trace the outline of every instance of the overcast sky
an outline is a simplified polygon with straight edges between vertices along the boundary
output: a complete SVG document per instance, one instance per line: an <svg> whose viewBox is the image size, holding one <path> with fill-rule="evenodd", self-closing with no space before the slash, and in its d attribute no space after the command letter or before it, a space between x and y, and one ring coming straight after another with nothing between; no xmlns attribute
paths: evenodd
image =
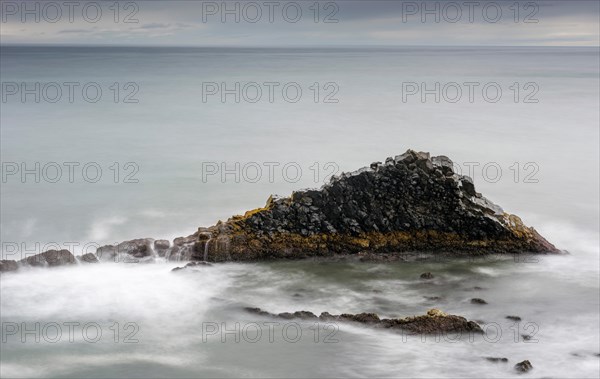
<svg viewBox="0 0 600 379"><path fill-rule="evenodd" d="M188 1L121 1L118 7L113 6L115 2L57 1L2 1L1 16L1 43L101 45L217 46L294 46L403 45L530 45L599 46L599 1L520 1L517 8L514 1L320 1L316 7L314 0L293 2L281 1L232 2Z"/></svg>

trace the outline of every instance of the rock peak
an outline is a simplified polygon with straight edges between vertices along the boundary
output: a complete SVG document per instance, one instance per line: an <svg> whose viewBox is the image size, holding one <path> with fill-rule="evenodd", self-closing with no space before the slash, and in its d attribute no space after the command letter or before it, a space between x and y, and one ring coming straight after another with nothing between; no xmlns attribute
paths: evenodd
<svg viewBox="0 0 600 379"><path fill-rule="evenodd" d="M289 197L270 196L264 207L248 211L242 216L235 216L217 227L210 227L216 242L208 249L215 260L234 260L288 258L364 253L391 253L407 251L425 251L451 253L465 252L479 254L486 253L557 252L556 248L531 228L524 225L519 217L504 212L502 208L478 193L471 178L455 174L452 159L442 155L433 157L428 153L408 150L403 154L387 158L384 163L374 162L367 167L332 177L330 182L318 189L294 191Z"/></svg>
<svg viewBox="0 0 600 379"><path fill-rule="evenodd" d="M319 189L297 190L287 197L269 196L264 207L251 210L210 227L202 227L190 236L176 238L173 242L144 239L127 241L115 246L105 246L98 250L109 256L122 251L136 258L146 257L152 253L169 259L221 261L238 261L316 257L355 256L361 259L398 260L403 252L424 252L448 255L459 254L481 255L491 253L554 253L559 251L530 227L525 226L519 217L508 213L476 191L472 178L454 173L452 160L444 155L431 157L430 153L408 150L404 153L351 172L337 175Z"/></svg>

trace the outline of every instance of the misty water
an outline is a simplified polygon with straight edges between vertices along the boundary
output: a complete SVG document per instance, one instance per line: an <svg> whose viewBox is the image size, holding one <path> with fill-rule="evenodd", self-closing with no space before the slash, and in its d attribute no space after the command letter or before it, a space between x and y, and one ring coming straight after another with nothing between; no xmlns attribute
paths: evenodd
<svg viewBox="0 0 600 379"><path fill-rule="evenodd" d="M467 173L469 165L479 164L473 175L477 190L509 212L517 214L568 255L415 261L389 264L310 261L218 264L175 274L170 270L185 263L160 260L145 264L110 263L51 269L26 269L0 276L2 325L62 324L62 337L52 344L53 330L38 342L3 332L1 372L2 377L376 377L517 377L513 365L527 358L534 364L534 377L597 377L600 371L599 320L598 152L599 48L190 49L186 48L55 48L3 46L0 69L3 82L95 82L103 89L103 97L94 104L76 96L73 102L23 101L15 95L2 102L1 123L2 162L26 163L29 168L55 161L64 167L63 177L54 183L44 177L13 175L2 179L2 258L16 259L57 246L81 253L102 245L140 237L173 239L263 204L271 193L288 194L295 189L320 186L330 173L353 170L410 148L448 156ZM274 312L378 313L380 317L399 317L423 314L433 307L480 322L487 332L482 337L434 340L350 324L298 321L302 337L294 343L296 325L244 312L247 306ZM298 82L304 93L295 104L276 96L253 103L212 96L203 101L203 83ZM498 83L504 94L496 103L484 100L479 92L474 101L440 102L414 95L404 101L402 89L404 83ZM265 169L257 182L205 174L203 162L235 164L278 162L272 182ZM265 326L256 342L219 331L207 336L206 327L233 328L276 321L271 342ZM78 170L70 183L63 162L97 163L104 172L98 182L85 181ZM82 324L97 323L103 335L96 343L82 337ZM293 162L303 169L297 181L283 176L279 168ZM499 178L481 168L490 163L502 169ZM72 342L64 323L77 322ZM483 357L507 357L509 363L491 363ZM436 278L424 282L418 276L431 271ZM122 101L136 87L135 103ZM116 82L120 90L116 104L111 86ZM316 83L320 89L317 103L310 87ZM487 305L471 304L470 298L483 298ZM323 102L334 88L336 102ZM509 314L522 317L519 323L504 318ZM514 82L521 89L515 101ZM121 170L115 179L114 162Z"/></svg>

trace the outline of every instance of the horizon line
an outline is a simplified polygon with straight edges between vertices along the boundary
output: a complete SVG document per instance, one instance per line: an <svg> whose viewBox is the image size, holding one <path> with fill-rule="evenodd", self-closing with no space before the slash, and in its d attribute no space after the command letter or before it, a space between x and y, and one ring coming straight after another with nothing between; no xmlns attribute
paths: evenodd
<svg viewBox="0 0 600 379"><path fill-rule="evenodd" d="M543 47L584 48L600 48L600 45L477 45L473 44L465 45L440 45L428 44L380 45L282 45L251 45L247 46L241 45L150 45L134 44L130 45L110 44L75 44L53 43L4 43L0 42L0 47L7 46L49 47L112 47L135 48L252 48L272 48L276 49L293 48L391 48L414 47L467 47L480 48L511 47L534 47L538 48Z"/></svg>

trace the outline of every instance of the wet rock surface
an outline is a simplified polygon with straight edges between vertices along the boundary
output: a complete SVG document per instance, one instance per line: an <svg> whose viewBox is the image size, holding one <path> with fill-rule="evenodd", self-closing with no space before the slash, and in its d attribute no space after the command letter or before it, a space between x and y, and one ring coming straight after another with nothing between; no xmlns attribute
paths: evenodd
<svg viewBox="0 0 600 379"><path fill-rule="evenodd" d="M80 263L98 263L99 261L95 254L90 253L86 253L86 254L77 257Z"/></svg>
<svg viewBox="0 0 600 379"><path fill-rule="evenodd" d="M424 273L423 272L420 276L421 279L429 280L434 278L434 275L432 273L428 272Z"/></svg>
<svg viewBox="0 0 600 379"><path fill-rule="evenodd" d="M167 240L156 240L153 245L154 249L158 256L163 257L165 256L170 247L170 242Z"/></svg>
<svg viewBox="0 0 600 379"><path fill-rule="evenodd" d="M469 301L473 304L482 305L489 304L486 301L480 298L474 298Z"/></svg>
<svg viewBox="0 0 600 379"><path fill-rule="evenodd" d="M51 266L49 267L68 265L75 264L76 260L71 252L63 249L64 250L51 250L38 254L28 257L20 261L21 264L37 267Z"/></svg>
<svg viewBox="0 0 600 379"><path fill-rule="evenodd" d="M13 260L0 260L0 271L1 273L5 272L9 272L18 270L18 265L17 261Z"/></svg>
<svg viewBox="0 0 600 379"><path fill-rule="evenodd" d="M175 238L172 244L165 240L137 239L100 247L96 253L100 260L116 259L120 253L143 262L153 254L171 261L248 261L285 259L353 257L361 261L395 262L407 260L406 253L425 252L434 256L479 255L497 253L555 253L560 252L532 228L525 226L518 216L509 214L477 192L471 178L454 173L452 161L446 156L430 157L429 153L409 150L403 154L387 158L384 163L376 162L357 171L332 177L330 182L321 188L297 191L288 197L269 196L265 206L208 227L201 227L189 236Z"/></svg>
<svg viewBox="0 0 600 379"><path fill-rule="evenodd" d="M503 357L502 358L498 357L485 357L486 360L490 362L499 363L507 363L508 361L508 359Z"/></svg>
<svg viewBox="0 0 600 379"><path fill-rule="evenodd" d="M190 268L201 267L207 267L212 266L212 264L207 262L201 261L197 261L199 262L190 262L185 265L186 266L180 267L176 267L171 270L173 272L174 272Z"/></svg>
<svg viewBox="0 0 600 379"><path fill-rule="evenodd" d="M142 239L136 239L122 242L117 245L106 245L98 248L96 252L97 257L101 260L114 260L118 259L119 254L126 254L134 258L143 258L152 255L152 250L151 245L153 244L154 240L150 238L144 238Z"/></svg>
<svg viewBox="0 0 600 379"><path fill-rule="evenodd" d="M292 313L286 312L277 314L273 314L258 308L252 308L244 308L247 312L259 315L287 319L301 319L305 320L316 319L327 321L354 322L379 328L404 330L412 334L458 333L468 332L471 333L484 333L479 325L460 316L447 314L437 309L431 309L425 315L394 319L380 319L378 315L374 313L344 314L334 315L324 311L319 317L308 311L299 311Z"/></svg>
<svg viewBox="0 0 600 379"><path fill-rule="evenodd" d="M525 360L521 362L520 362L515 365L515 370L521 373L525 373L528 372L533 369L533 367L529 360Z"/></svg>
<svg viewBox="0 0 600 379"><path fill-rule="evenodd" d="M290 197L269 197L265 207L246 212L244 216L235 216L191 236L199 246L195 250L203 250L208 242L202 236L209 235L208 256L209 261L292 259L311 257L329 257L339 255L358 255L363 260L376 260L382 257L389 261L397 261L396 253L410 251L427 251L446 254L522 253L527 252L546 253L559 251L532 228L525 226L517 216L506 213L498 206L477 192L471 178L454 174L451 160L446 156L431 157L427 153L410 150L403 154L386 160L384 164L377 162L357 171L336 176L319 190L312 189L294 192Z"/></svg>
<svg viewBox="0 0 600 379"><path fill-rule="evenodd" d="M11 260L0 260L0 272L9 272L16 271L21 267L53 267L77 264L77 260L70 251L64 249L62 250L50 250L34 255L30 256L19 261Z"/></svg>

